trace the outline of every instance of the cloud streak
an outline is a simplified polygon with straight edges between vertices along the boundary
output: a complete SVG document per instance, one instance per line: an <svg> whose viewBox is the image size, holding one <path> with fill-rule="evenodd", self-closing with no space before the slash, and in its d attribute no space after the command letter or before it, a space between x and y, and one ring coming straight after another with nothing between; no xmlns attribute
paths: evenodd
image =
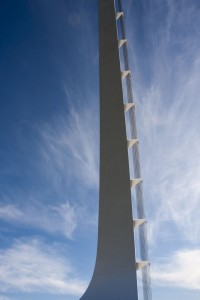
<svg viewBox="0 0 200 300"><path fill-rule="evenodd" d="M69 239L74 238L74 231L81 226L81 230L86 230L90 226L94 227L97 223L97 216L96 209L99 198L93 196L97 191L99 181L98 166L99 162L98 147L98 121L96 109L92 104L88 107L86 105L82 106L77 101L76 105L70 105L70 111L62 114L58 114L51 120L48 123L42 122L33 127L36 133L34 141L35 156L33 161L34 167L32 176L33 180L31 192L27 193L26 189L14 191L10 188L7 194L3 192L1 196L2 202L0 206L0 219L20 228L25 228L32 232L40 230L42 234L49 233L62 235ZM78 97L77 95L65 88L66 97L68 102L72 103L74 97ZM63 201L66 197L71 200Z"/></svg>
<svg viewBox="0 0 200 300"><path fill-rule="evenodd" d="M152 275L153 283L157 285L163 286L178 287L189 289L200 290L200 272L199 268L194 266L199 266L200 262L200 250L196 249L192 250L184 249L185 250L180 250L174 253L171 257L165 258L157 264L152 268Z"/></svg>
<svg viewBox="0 0 200 300"><path fill-rule="evenodd" d="M78 181L80 185L83 184L90 188L96 188L98 185L98 155L97 130L96 113L85 107L83 107L81 112L76 109L72 108L67 118L63 116L59 116L56 121L56 124L50 125L45 124L41 130L41 134L45 148L42 154L46 165L46 169L52 168L54 172L56 168L62 175L68 174L68 180L72 179Z"/></svg>
<svg viewBox="0 0 200 300"><path fill-rule="evenodd" d="M42 292L54 294L76 295L77 296L83 293L87 284L78 278L71 264L65 259L60 256L58 251L52 247L49 248L38 240L31 240L26 242L18 241L9 248L5 250L0 250L0 291L4 293L8 291L35 292Z"/></svg>
<svg viewBox="0 0 200 300"><path fill-rule="evenodd" d="M149 228L149 239L150 243L156 242L159 238L166 239L172 238L175 226L179 239L183 239L193 244L199 245L199 239L200 223L198 214L199 208L200 188L199 184L200 172L199 166L200 162L199 148L200 106L198 101L200 92L199 80L200 74L199 35L197 31L200 14L195 1L190 2L189 8L188 1L176 2L166 1L161 5L156 1L151 1L151 8L144 6L144 10L146 26L146 33L149 45L147 74L141 75L142 67L141 57L137 56L137 46L130 51L136 54L132 58L135 68L135 87L142 168L144 179L145 199L148 199L145 203L150 221ZM161 16L165 7L165 14L160 25L155 28L155 15Z"/></svg>
<svg viewBox="0 0 200 300"><path fill-rule="evenodd" d="M8 298L10 297L0 295L0 300L11 300L11 298Z"/></svg>
<svg viewBox="0 0 200 300"><path fill-rule="evenodd" d="M29 230L34 228L42 230L52 234L58 233L68 238L72 238L73 233L76 227L76 214L75 210L73 206L72 207L68 201L57 206L49 206L51 205L45 206L41 205L39 206L17 207L15 204L3 205L0 206L0 219L19 226L29 226Z"/></svg>

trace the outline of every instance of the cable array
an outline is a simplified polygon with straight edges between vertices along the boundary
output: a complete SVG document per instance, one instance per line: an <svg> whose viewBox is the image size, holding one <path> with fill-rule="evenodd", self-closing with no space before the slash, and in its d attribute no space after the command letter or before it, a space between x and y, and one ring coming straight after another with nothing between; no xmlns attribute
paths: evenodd
<svg viewBox="0 0 200 300"><path fill-rule="evenodd" d="M140 256L142 261L149 261L148 256L148 251L147 234L146 223L144 223L139 226L139 234ZM142 268L142 276L143 292L144 300L151 300L152 298L151 289L150 268L148 264ZM136 195L137 217L140 219L145 219L145 214L143 200L143 183L139 182L135 187ZM134 173L135 178L141 178L140 161L139 154L138 143L135 143L132 147L132 154ZM135 112L134 105L133 108L128 111L129 117L130 129L130 133L131 139L137 139L137 133ZM133 95L132 86L131 74L130 73L125 77L127 101L129 103L134 103L134 99ZM126 72L130 70L129 66L128 49L127 42L125 42L122 47L123 63ZM119 27L122 40L126 40L126 36L124 18L123 13L119 19ZM122 0L116 0L115 4L116 4L119 13L123 12L122 5Z"/></svg>

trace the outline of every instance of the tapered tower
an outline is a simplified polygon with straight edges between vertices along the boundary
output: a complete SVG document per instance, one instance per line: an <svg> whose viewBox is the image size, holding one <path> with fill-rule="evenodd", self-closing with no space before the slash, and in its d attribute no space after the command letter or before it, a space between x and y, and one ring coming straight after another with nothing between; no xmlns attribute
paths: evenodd
<svg viewBox="0 0 200 300"><path fill-rule="evenodd" d="M114 0L99 0L99 51L100 97L100 183L99 206L98 242L96 262L94 272L89 286L81 300L138 300L137 281L137 277L136 273L138 268L146 268L148 264L147 257L143 256L141 262L136 262L135 253L134 227L139 226L144 229L144 214L138 214L141 217L133 221L132 211L131 194L131 187L135 186L140 187L139 193L141 194L141 178L138 168L139 157L137 155L138 150L137 145L138 140L136 134L134 116L134 107L131 84L131 75L128 64L127 49L123 19L123 13L121 7L121 1L119 0L117 4L118 9L116 10ZM133 156L136 163L135 172L136 178L130 180L129 170L128 147L131 147L133 151ZM130 139L127 140L125 114L129 114L129 118L134 122L132 126ZM123 101L122 79L126 81L128 99ZM120 64L119 48L122 48L122 55L124 62ZM142 240L142 248L147 247L143 242L144 230ZM126 69L121 70L122 64ZM143 275L143 281L147 279ZM141 202L137 207L141 206Z"/></svg>

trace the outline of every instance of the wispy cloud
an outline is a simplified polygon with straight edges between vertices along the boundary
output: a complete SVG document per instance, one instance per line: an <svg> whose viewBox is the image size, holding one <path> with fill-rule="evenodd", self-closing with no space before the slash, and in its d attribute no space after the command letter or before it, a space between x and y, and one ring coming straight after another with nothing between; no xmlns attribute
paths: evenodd
<svg viewBox="0 0 200 300"><path fill-rule="evenodd" d="M43 160L46 165L46 169L52 168L55 173L56 168L64 176L68 175L68 180L73 180L74 185L76 180L78 185L84 184L86 186L90 188L96 188L98 185L98 145L97 130L96 113L89 108L83 106L81 111L71 107L70 113L65 117L60 115L56 120L56 124L45 124L41 130L41 134L45 148L42 149Z"/></svg>
<svg viewBox="0 0 200 300"><path fill-rule="evenodd" d="M8 291L35 292L40 292L73 295L79 295L85 291L86 283L78 278L76 272L68 261L59 255L59 251L52 247L49 248L38 240L32 240L27 242L16 242L13 246L8 249L2 250L0 252L0 291L4 293Z"/></svg>
<svg viewBox="0 0 200 300"><path fill-rule="evenodd" d="M75 104L70 104L70 111L64 112L56 115L55 118L46 123L42 122L34 126L35 133L34 146L34 159L29 158L34 167L31 176L31 189L27 192L26 188L14 190L9 189L7 193L1 192L0 219L8 222L12 225L22 227L24 226L29 229L38 229L53 234L61 234L68 238L73 238L75 229L80 228L84 230L89 226L97 224L97 214L96 209L98 201L98 196L94 197L94 193L97 193L99 173L98 168L99 159L98 150L98 123L97 113L93 104L89 106L80 104L75 100ZM66 88L65 92L67 100L72 103L74 98L79 96L73 92Z"/></svg>
<svg viewBox="0 0 200 300"><path fill-rule="evenodd" d="M0 295L0 300L10 300L12 299L8 297L3 295Z"/></svg>
<svg viewBox="0 0 200 300"><path fill-rule="evenodd" d="M163 286L180 287L189 289L193 289L200 290L200 269L196 266L200 266L200 250L198 249L190 250L186 249L175 252L172 256L163 259L157 264L152 268L152 276L154 284Z"/></svg>
<svg viewBox="0 0 200 300"><path fill-rule="evenodd" d="M151 9L144 7L145 21L149 25L145 27L149 45L148 52L147 73L142 75L142 59L137 54L133 57L135 69L135 86L142 169L144 177L145 203L150 220L149 241L154 241L162 237L172 238L172 225L176 227L179 237L198 245L199 241L200 222L198 213L199 209L200 187L199 183L200 173L200 157L199 153L200 145L199 135L200 119L200 109L199 98L200 92L199 79L200 75L199 36L197 31L200 15L196 2L192 1L189 6L187 1L178 2L166 1L161 6L159 1L151 1ZM162 21L155 29L155 15L163 15ZM139 50L135 47L135 54Z"/></svg>
<svg viewBox="0 0 200 300"><path fill-rule="evenodd" d="M68 201L57 206L52 206L48 205L46 206L42 205L34 206L32 205L20 207L13 204L5 205L0 205L0 219L7 221L16 225L22 226L29 226L29 229L34 228L41 229L45 231L53 234L58 233L63 235L68 238L71 238L74 231L76 227L76 214L75 209Z"/></svg>

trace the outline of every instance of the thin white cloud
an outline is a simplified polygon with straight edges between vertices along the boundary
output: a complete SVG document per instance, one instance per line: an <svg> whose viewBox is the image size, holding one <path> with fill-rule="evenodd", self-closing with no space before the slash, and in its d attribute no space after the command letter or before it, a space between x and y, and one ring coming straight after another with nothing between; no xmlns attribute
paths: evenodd
<svg viewBox="0 0 200 300"><path fill-rule="evenodd" d="M76 110L72 108L69 114L64 117L61 116L57 118L56 123L51 126L50 124L44 126L41 132L42 137L46 147L42 151L43 158L46 163L46 169L52 169L54 174L56 169L59 171L62 176L67 176L68 184L70 184L73 179L73 184L84 185L91 188L96 188L98 185L98 146L97 130L96 113L89 108L83 107L81 111Z"/></svg>
<svg viewBox="0 0 200 300"><path fill-rule="evenodd" d="M17 242L11 247L7 249L2 249L0 252L0 292L16 291L27 292L41 292L57 294L76 295L80 295L85 291L86 283L78 278L76 273L71 265L67 260L60 256L58 251L53 248L49 248L37 240L32 240L28 242Z"/></svg>
<svg viewBox="0 0 200 300"><path fill-rule="evenodd" d="M174 229L170 224L176 227L176 239L180 238L199 245L199 235L200 227L199 210L200 188L199 182L200 176L200 156L199 152L200 146L199 132L200 124L200 104L199 100L200 90L199 80L200 76L199 35L197 31L200 13L197 9L195 1L190 2L189 7L186 0L178 4L171 1L164 1L168 8L165 12L161 25L154 30L155 15L161 15L163 7L158 1L152 1L153 9L145 11L145 20L148 24L147 31L149 40L148 67L149 74L141 74L140 58L134 55L135 73L135 85L138 123L142 168L142 172L144 177L145 203L150 221L149 228L149 241L153 242L160 238L174 238ZM144 77L149 75L151 79L146 85ZM137 82L137 78L144 79Z"/></svg>
<svg viewBox="0 0 200 300"><path fill-rule="evenodd" d="M39 206L32 206L34 205L20 207L13 204L5 205L0 205L0 219L20 225L24 225L34 228L38 228L50 233L58 233L63 235L68 238L72 238L73 233L76 227L76 213L75 209L69 202L65 202L55 206L46 205L48 206L41 205Z"/></svg>
<svg viewBox="0 0 200 300"><path fill-rule="evenodd" d="M0 295L0 300L10 300L12 299L8 297L3 295Z"/></svg>
<svg viewBox="0 0 200 300"><path fill-rule="evenodd" d="M38 171L38 178L41 179L41 184L47 185L50 193L44 188L44 193L39 193L36 188L31 191L31 197L22 191L13 194L12 189L8 195L3 195L2 199L4 204L0 204L0 219L7 221L18 226L25 226L31 229L40 229L53 234L61 234L69 238L73 238L75 230L79 226L83 230L87 230L89 226L97 226L97 218L96 207L99 199L87 194L89 189L91 189L96 192L98 185L99 172L98 169L98 157L97 114L93 105L81 107L77 104L77 110L71 106L71 110L68 114L58 115L51 122L38 124L36 128L40 136L37 140L38 157L34 164ZM71 103L74 93L65 88L66 97ZM71 201L63 202L63 198L70 194ZM52 190L54 196L52 197Z"/></svg>
<svg viewBox="0 0 200 300"><path fill-rule="evenodd" d="M15 205L1 205L0 208L0 218L6 220L10 220L21 219L21 218L23 214Z"/></svg>
<svg viewBox="0 0 200 300"><path fill-rule="evenodd" d="M192 250L184 249L186 250L180 250L176 252L170 257L165 258L156 265L152 267L152 278L155 285L175 287L179 287L189 289L200 290L200 270L198 267L200 264L200 249L196 249Z"/></svg>

